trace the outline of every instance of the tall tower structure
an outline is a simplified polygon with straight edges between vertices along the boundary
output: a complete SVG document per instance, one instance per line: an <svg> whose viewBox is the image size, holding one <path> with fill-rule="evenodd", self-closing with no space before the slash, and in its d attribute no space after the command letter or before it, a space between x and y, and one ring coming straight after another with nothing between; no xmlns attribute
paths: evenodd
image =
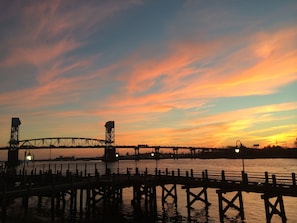
<svg viewBox="0 0 297 223"><path fill-rule="evenodd" d="M115 140L115 125L114 121L108 121L107 123L106 121L105 127L106 131L105 133L105 137L106 145L113 146L114 146Z"/></svg>
<svg viewBox="0 0 297 223"><path fill-rule="evenodd" d="M106 131L105 132L105 144L106 144L104 156L104 161L107 162L112 162L116 161L115 141L115 122L113 121L108 121L107 123L106 121L105 127Z"/></svg>
<svg viewBox="0 0 297 223"><path fill-rule="evenodd" d="M8 167L17 166L19 163L18 155L19 145L19 127L21 124L21 122L19 118L17 118L13 117L11 123L11 134L9 144L8 157L8 161L7 163Z"/></svg>

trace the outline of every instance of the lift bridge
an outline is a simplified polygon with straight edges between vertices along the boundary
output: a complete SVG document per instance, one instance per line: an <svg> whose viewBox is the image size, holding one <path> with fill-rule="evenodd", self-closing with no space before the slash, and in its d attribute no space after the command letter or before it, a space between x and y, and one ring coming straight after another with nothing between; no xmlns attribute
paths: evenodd
<svg viewBox="0 0 297 223"><path fill-rule="evenodd" d="M204 149L196 147L178 146L179 147L171 146L149 146L145 144L137 145L115 145L115 121L107 121L105 124L105 139L86 138L80 137L60 137L40 138L20 140L19 137L19 127L21 124L20 118L12 118L11 127L11 135L8 148L0 148L1 149L8 150L8 159L7 166L15 166L19 165L19 150L47 149L55 149L62 148L60 149L87 148L100 148L104 149L104 153L103 160L106 162L111 162L116 161L116 149L124 148L129 149L134 149L135 157L139 157L139 148L151 148L155 151L153 152L156 160L158 157L160 148L165 149L172 149L173 153L173 157L177 157L178 153L178 149L185 149L190 150L191 154L195 154L197 150L199 151Z"/></svg>
<svg viewBox="0 0 297 223"><path fill-rule="evenodd" d="M20 140L19 137L19 127L21 123L20 119L13 117L11 123L11 134L9 142L8 153L8 157L7 166L17 166L19 163L19 156L18 151L22 149L36 149L69 148L101 148L105 149L104 156L104 161L115 161L116 156L114 143L115 141L115 126L114 121L110 121L106 122L105 127L105 139L84 138L80 137L60 137L40 138ZM6 147L1 149L7 149Z"/></svg>

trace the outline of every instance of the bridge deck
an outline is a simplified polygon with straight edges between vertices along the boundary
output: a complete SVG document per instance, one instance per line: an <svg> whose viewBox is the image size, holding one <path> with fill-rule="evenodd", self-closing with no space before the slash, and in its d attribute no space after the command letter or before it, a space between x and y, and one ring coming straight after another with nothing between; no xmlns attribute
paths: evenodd
<svg viewBox="0 0 297 223"><path fill-rule="evenodd" d="M65 191L73 189L84 189L92 187L97 188L95 187L109 186L115 188L123 188L130 187L134 185L159 186L170 184L175 184L180 185L184 188L193 188L197 187L216 188L227 192L240 190L247 192L262 193L281 194L285 196L292 196L297 197L297 190L295 174L293 172L291 178L282 178L277 181L275 174L268 178L268 174L264 175L267 177L259 177L259 175L252 175L248 176L245 172L242 176L236 175L225 175L224 171L222 171L221 175L208 175L207 171L203 172L201 176L194 176L192 171L187 171L183 174L178 171L176 175L175 173L166 171L164 172L156 171L156 174L137 173L133 174L127 173L123 174L101 175L97 173L93 175L72 174L62 175L61 173L53 174L51 172L27 175L22 175L22 174L11 176L3 174L1 175L0 182L2 190L0 193L0 199L9 197L14 198L21 197L28 192L30 196L44 195L50 193L53 189L56 191Z"/></svg>

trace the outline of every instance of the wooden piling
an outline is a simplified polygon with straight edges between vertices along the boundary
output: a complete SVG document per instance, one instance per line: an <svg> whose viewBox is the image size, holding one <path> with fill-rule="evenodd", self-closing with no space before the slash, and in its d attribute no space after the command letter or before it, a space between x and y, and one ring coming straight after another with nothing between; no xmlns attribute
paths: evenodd
<svg viewBox="0 0 297 223"><path fill-rule="evenodd" d="M173 184L170 189L166 188L166 185L161 185L162 189L162 195L161 200L162 198L162 206L164 209L164 205L168 197L170 197L174 200L173 201L174 204L176 208L177 206L177 193L176 184Z"/></svg>
<svg viewBox="0 0 297 223"><path fill-rule="evenodd" d="M264 200L265 211L266 215L266 222L269 223L270 223L273 216L274 215L276 214L280 216L282 220L283 223L287 222L286 221L286 217L284 205L283 199L281 194L277 194L265 193L260 197ZM270 202L270 198L276 198L275 202L273 203Z"/></svg>
<svg viewBox="0 0 297 223"><path fill-rule="evenodd" d="M230 200L223 196L223 193L233 192L235 191L217 190L218 197L219 209L220 222L224 222L224 218L226 217L226 212L231 208L232 208L238 211L239 215L241 218L241 220L244 220L245 216L244 215L244 211L242 195L242 191L240 190L236 191L236 193L232 199ZM237 199L239 204L234 203L237 201ZM225 203L226 205L223 204Z"/></svg>

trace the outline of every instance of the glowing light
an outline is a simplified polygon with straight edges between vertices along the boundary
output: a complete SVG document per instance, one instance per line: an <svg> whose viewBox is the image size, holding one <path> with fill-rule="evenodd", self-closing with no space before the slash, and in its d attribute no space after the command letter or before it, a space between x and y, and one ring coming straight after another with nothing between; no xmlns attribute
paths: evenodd
<svg viewBox="0 0 297 223"><path fill-rule="evenodd" d="M32 161L33 160L33 156L30 152L26 157L27 162L28 161Z"/></svg>

